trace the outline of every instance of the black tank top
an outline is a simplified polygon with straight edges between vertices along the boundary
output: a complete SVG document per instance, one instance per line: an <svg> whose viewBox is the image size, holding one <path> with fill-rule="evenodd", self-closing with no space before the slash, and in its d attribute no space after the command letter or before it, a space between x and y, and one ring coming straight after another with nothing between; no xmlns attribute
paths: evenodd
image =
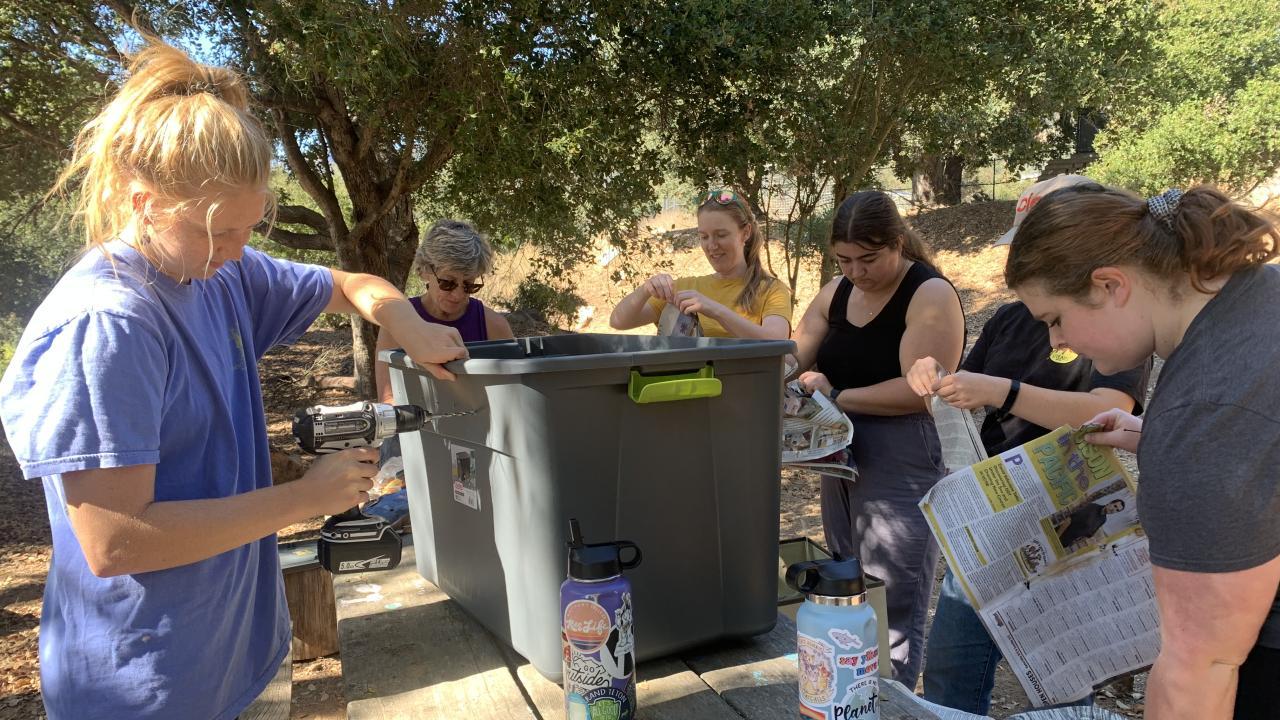
<svg viewBox="0 0 1280 720"><path fill-rule="evenodd" d="M920 285L933 278L946 278L937 271L918 260L908 269L891 298L881 311L864 326L858 328L847 321L846 315L849 299L854 286L846 277L841 279L829 308L829 328L818 350L815 365L837 389L866 387L903 376L899 355L901 340L906 328L906 316L910 302Z"/></svg>

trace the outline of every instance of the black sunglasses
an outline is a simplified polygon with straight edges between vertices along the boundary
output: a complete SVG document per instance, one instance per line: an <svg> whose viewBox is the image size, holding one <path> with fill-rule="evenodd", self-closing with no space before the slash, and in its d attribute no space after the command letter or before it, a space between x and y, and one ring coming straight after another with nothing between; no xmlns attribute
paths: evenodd
<svg viewBox="0 0 1280 720"><path fill-rule="evenodd" d="M460 282L453 280L445 279L440 277L433 265L429 264L427 267L435 277L439 288L445 292L451 292L459 287ZM484 282L462 282L461 285L464 292L469 295L477 292L484 286Z"/></svg>

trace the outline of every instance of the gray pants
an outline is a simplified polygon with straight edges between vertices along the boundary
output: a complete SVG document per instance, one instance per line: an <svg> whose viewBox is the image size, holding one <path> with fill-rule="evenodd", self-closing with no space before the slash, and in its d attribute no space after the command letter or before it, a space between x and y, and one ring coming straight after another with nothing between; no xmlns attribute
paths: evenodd
<svg viewBox="0 0 1280 720"><path fill-rule="evenodd" d="M855 429L852 451L860 476L854 483L827 476L822 477L821 503L825 537L831 551L860 558L866 572L883 580L886 586L890 652L895 680L914 690L922 664L926 617L940 551L917 504L926 492L945 474L938 436L931 417L925 413L902 416L851 416Z"/></svg>

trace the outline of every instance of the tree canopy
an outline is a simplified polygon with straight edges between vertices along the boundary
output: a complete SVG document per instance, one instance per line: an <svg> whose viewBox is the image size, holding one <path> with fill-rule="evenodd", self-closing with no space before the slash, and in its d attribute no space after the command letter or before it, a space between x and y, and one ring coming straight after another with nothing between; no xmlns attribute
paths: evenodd
<svg viewBox="0 0 1280 720"><path fill-rule="evenodd" d="M1209 181L1241 194L1274 175L1280 166L1280 116L1275 111L1280 94L1280 2L1270 0L1242 4L1221 0L1178 0L1159 3L1154 59L1143 68L1144 82L1117 100L1106 129L1097 140L1102 159L1096 173L1100 180L1152 194L1171 187Z"/></svg>
<svg viewBox="0 0 1280 720"><path fill-rule="evenodd" d="M275 185L281 199L272 241L302 252L333 252L338 266L405 282L423 217L468 216L503 244L538 242L544 275L573 266L600 235L624 245L635 222L653 209L655 188L672 176L699 187L733 183L787 238L788 266L813 252L824 205L874 181L874 170L889 164L900 177L998 157L1017 169L1065 152L1070 121L1085 107L1108 118L1099 173L1110 181L1146 190L1203 179L1242 189L1275 172L1280 124L1271 111L1280 95L1280 1L1236 4L1212 0L1059 2L791 0L404 0L32 0L0 9L0 144L9 160L0 171L0 217L11 257L30 255L42 223L14 231L52 179L74 134L120 81L127 53L151 34L185 47L201 60L233 66L245 75L286 172ZM367 381L373 343L372 327L353 323L357 375ZM46 268L66 247L56 244L35 263Z"/></svg>

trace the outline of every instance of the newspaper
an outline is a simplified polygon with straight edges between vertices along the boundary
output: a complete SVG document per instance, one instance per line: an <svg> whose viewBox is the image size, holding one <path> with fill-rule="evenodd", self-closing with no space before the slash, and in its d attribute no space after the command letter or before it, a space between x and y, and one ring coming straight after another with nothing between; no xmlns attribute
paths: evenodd
<svg viewBox="0 0 1280 720"><path fill-rule="evenodd" d="M1079 700L1104 681L1151 665L1159 649L1159 625L1146 538L1136 518L1136 485L1110 449L1084 443L1081 431L1064 426L1038 439L954 473L941 480L920 503L950 567L1036 708Z"/></svg>
<svg viewBox="0 0 1280 720"><path fill-rule="evenodd" d="M853 426L846 414L838 408L830 398L820 393L813 395L807 393L798 381L792 381L785 386L783 399L782 460L784 464L854 481L858 475L849 447L853 440Z"/></svg>
<svg viewBox="0 0 1280 720"><path fill-rule="evenodd" d="M703 337L700 320L697 314L687 314L680 312L676 305L666 304L660 316L658 323L658 335L664 337L678 336L683 337Z"/></svg>
<svg viewBox="0 0 1280 720"><path fill-rule="evenodd" d="M938 431L943 455L943 460L948 473L953 473L985 460L988 456L971 414L966 410L952 406L934 394L931 400L930 409Z"/></svg>

